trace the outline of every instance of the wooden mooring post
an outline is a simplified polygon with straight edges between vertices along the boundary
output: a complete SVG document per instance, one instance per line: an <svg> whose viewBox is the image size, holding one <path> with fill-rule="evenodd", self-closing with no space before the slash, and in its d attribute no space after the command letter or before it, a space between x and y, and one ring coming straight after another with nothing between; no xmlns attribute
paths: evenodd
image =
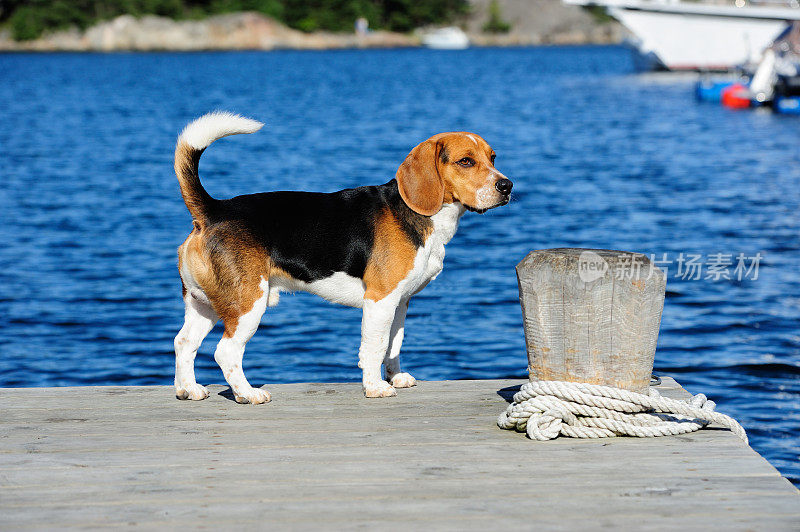
<svg viewBox="0 0 800 532"><path fill-rule="evenodd" d="M642 393L649 386L665 294L666 275L643 254L621 251L569 248L531 251L516 267L518 277L531 380L557 380L607 385Z"/></svg>

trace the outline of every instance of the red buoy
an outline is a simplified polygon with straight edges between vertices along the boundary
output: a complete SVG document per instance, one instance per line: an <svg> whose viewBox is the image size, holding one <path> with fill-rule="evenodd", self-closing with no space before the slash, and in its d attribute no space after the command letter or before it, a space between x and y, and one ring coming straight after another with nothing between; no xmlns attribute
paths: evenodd
<svg viewBox="0 0 800 532"><path fill-rule="evenodd" d="M721 101L723 105L729 108L740 109L750 107L751 103L750 93L746 86L737 83L725 88L722 92Z"/></svg>

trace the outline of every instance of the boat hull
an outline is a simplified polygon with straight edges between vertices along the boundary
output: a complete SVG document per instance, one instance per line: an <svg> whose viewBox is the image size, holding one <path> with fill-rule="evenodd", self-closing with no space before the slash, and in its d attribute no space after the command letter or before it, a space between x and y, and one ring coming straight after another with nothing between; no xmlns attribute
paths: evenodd
<svg viewBox="0 0 800 532"><path fill-rule="evenodd" d="M663 66L670 70L729 70L740 64L758 61L761 53L787 25L784 21L763 19L731 18L703 15L637 11L620 8L610 8L608 12L637 36L636 45L638 52L646 56L655 56Z"/></svg>
<svg viewBox="0 0 800 532"><path fill-rule="evenodd" d="M671 70L731 70L740 65L757 62L763 51L786 27L789 21L800 20L800 7L767 7L744 4L740 6L675 1L631 0L563 0L565 4L584 6L598 6L606 8L609 14L621 22L635 36L632 40L638 53L650 59L650 64Z"/></svg>

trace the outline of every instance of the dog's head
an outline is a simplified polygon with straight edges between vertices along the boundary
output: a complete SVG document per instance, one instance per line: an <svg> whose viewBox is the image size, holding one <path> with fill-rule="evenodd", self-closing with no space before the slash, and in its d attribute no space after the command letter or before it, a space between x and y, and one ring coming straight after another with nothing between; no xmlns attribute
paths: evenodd
<svg viewBox="0 0 800 532"><path fill-rule="evenodd" d="M415 147L400 166L396 176L401 197L412 210L426 216L431 216L439 211L443 203L461 202L468 210L482 213L489 209L508 204L513 183L494 167L495 152L484 139L477 135L464 132L451 132L435 135Z"/></svg>

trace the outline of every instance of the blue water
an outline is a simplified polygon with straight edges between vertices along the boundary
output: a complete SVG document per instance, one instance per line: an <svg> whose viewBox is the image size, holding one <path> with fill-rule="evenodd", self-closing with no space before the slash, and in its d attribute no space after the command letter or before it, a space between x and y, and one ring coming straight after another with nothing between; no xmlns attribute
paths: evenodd
<svg viewBox="0 0 800 532"><path fill-rule="evenodd" d="M267 122L260 134L221 140L206 152L200 166L205 186L217 197L277 189L330 191L389 180L411 146L442 130L472 130L484 136L497 151L497 167L515 181L513 203L484 215L467 214L449 247L443 274L411 302L404 352L404 366L421 379L524 377L526 360L514 266L530 249L567 246L633 250L677 261L681 253L699 255L704 266L714 254L762 256L757 274L741 280L681 279L671 264L655 370L675 377L692 392L704 392L745 425L753 446L796 483L800 480L800 150L800 120L758 112L734 112L693 102L690 78L635 75L627 50L615 47L549 48L436 51L419 50L239 53L72 55L0 55L0 386L33 386L171 384L173 372L172 340L183 320L175 250L191 228L172 170L173 141L185 122L213 108L229 109ZM244 359L250 382L358 381L359 311L331 305L310 295L296 294L268 312ZM196 365L199 382L224 382L211 355L219 330L205 341Z"/></svg>

